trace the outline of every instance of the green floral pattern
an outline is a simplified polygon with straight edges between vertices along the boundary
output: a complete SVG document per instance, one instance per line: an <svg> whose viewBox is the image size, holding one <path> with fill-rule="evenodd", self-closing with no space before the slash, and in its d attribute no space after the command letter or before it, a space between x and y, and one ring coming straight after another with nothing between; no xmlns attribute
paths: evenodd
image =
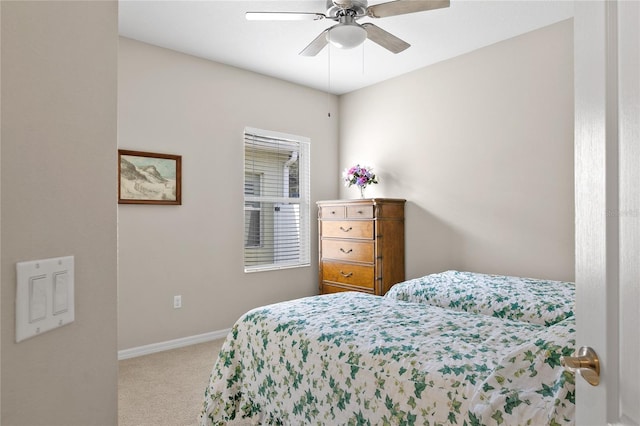
<svg viewBox="0 0 640 426"><path fill-rule="evenodd" d="M433 274L399 283L392 287L385 296L399 300L426 303L450 309L488 315L496 317L544 325L552 325L574 315L575 297L575 283L566 282L455 271L447 271L442 273Z"/></svg>
<svg viewBox="0 0 640 426"><path fill-rule="evenodd" d="M559 356L573 353L574 333L572 318L549 327L445 309L427 304L406 302L360 293L347 292L306 298L270 305L249 311L236 322L223 345L212 372L200 418L201 425L247 425L251 424L302 425L540 425L572 424L574 405L574 375L565 372L559 365Z"/></svg>

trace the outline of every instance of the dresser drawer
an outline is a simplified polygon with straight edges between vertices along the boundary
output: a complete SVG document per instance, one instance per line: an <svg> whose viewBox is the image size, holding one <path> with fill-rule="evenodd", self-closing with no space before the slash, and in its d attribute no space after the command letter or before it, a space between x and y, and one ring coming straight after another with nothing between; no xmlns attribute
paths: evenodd
<svg viewBox="0 0 640 426"><path fill-rule="evenodd" d="M346 207L346 217L350 219L370 219L374 217L373 211L374 207L371 205L350 205Z"/></svg>
<svg viewBox="0 0 640 426"><path fill-rule="evenodd" d="M346 217L345 212L345 206L324 206L326 207L321 207L320 212L320 218L325 219L343 219Z"/></svg>
<svg viewBox="0 0 640 426"><path fill-rule="evenodd" d="M322 221L322 237L339 238L372 239L373 239L374 221Z"/></svg>
<svg viewBox="0 0 640 426"><path fill-rule="evenodd" d="M340 240L322 240L322 254L323 258L361 262L373 263L374 259L374 241L361 241L345 239Z"/></svg>
<svg viewBox="0 0 640 426"><path fill-rule="evenodd" d="M322 262L323 268L323 274L324 280L329 281L356 286L373 290L374 286L374 266L368 266L336 262Z"/></svg>
<svg viewBox="0 0 640 426"><path fill-rule="evenodd" d="M368 293L373 295L373 290L365 289L361 287L351 288L351 287L335 285L331 284L332 283L323 282L322 290L322 294L328 294L349 291L355 291Z"/></svg>

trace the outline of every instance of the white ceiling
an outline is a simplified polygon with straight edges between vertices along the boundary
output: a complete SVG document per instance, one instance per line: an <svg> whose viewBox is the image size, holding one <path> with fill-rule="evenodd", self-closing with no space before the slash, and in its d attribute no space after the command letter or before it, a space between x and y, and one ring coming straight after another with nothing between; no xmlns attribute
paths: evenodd
<svg viewBox="0 0 640 426"><path fill-rule="evenodd" d="M315 57L302 57L297 54L321 32L336 23L330 20L310 21L247 21L243 15L248 11L326 12L325 0L306 0L290 1L268 0L257 1L229 0L190 1L182 0L119 0L119 32L123 36L167 48L337 94L343 94L471 51L569 18L573 17L573 1L563 0L452 0L449 8L378 19L362 18L359 23L372 22L411 44L409 49L395 55L367 39L363 46L351 50L325 49ZM369 5L386 1L370 0Z"/></svg>

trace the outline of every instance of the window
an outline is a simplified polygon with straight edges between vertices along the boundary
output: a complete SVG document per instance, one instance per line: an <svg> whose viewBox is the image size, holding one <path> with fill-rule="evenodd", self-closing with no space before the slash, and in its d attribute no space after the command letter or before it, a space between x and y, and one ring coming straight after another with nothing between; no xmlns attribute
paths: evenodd
<svg viewBox="0 0 640 426"><path fill-rule="evenodd" d="M261 225L260 202L245 202L245 247L259 247L261 244ZM257 173L247 173L245 175L245 181L244 192L245 196L250 196L259 197L262 177L262 175Z"/></svg>
<svg viewBox="0 0 640 426"><path fill-rule="evenodd" d="M310 205L309 194L310 182L309 139L303 137L250 128L246 128L244 135L244 149L245 153L244 170L244 260L245 272L305 266L310 265Z"/></svg>

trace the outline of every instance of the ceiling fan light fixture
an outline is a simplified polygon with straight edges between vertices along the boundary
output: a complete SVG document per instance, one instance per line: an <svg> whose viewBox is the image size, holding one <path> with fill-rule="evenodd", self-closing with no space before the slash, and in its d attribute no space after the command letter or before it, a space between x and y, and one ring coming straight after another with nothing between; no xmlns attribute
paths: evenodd
<svg viewBox="0 0 640 426"><path fill-rule="evenodd" d="M337 48L344 49L350 49L360 45L367 39L367 31L359 25L355 23L344 23L331 28L326 35L327 41Z"/></svg>

